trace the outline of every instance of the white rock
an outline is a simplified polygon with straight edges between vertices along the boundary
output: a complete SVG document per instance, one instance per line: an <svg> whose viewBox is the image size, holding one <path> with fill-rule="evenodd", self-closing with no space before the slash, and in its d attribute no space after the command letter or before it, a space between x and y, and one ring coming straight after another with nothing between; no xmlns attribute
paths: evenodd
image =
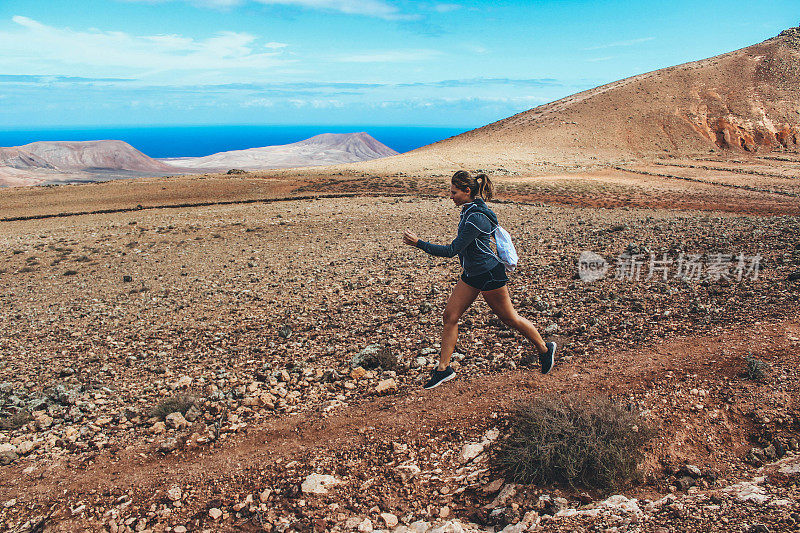
<svg viewBox="0 0 800 533"><path fill-rule="evenodd" d="M399 521L397 516L393 514L389 513L381 513L380 515L384 522L387 527L392 528L396 527L398 525Z"/></svg>
<svg viewBox="0 0 800 533"><path fill-rule="evenodd" d="M173 390L179 389L186 388L190 386L193 380L190 376L183 376L171 385Z"/></svg>
<svg viewBox="0 0 800 533"><path fill-rule="evenodd" d="M724 489L724 492L732 496L739 502L750 502L758 504L765 504L770 498L765 489L759 485L756 481L753 482L742 482L728 487Z"/></svg>
<svg viewBox="0 0 800 533"><path fill-rule="evenodd" d="M217 508L211 508L208 513L210 518L214 519L215 520L219 519L222 515L223 514L221 510Z"/></svg>
<svg viewBox="0 0 800 533"><path fill-rule="evenodd" d="M348 530L356 529L361 522L363 520L359 517L355 516L351 517L349 517L345 522L345 528Z"/></svg>
<svg viewBox="0 0 800 533"><path fill-rule="evenodd" d="M492 443L498 439L500 435L500 431L497 429L491 429L486 432L486 433L483 440L484 443Z"/></svg>
<svg viewBox="0 0 800 533"><path fill-rule="evenodd" d="M175 526L173 529L174 533L187 533L187 529L185 526L179 525L180 526Z"/></svg>
<svg viewBox="0 0 800 533"><path fill-rule="evenodd" d="M180 412L173 412L166 416L165 421L166 421L166 425L174 429L182 429L188 426L189 424L188 422Z"/></svg>
<svg viewBox="0 0 800 533"><path fill-rule="evenodd" d="M17 447L17 453L20 455L26 455L33 451L37 447L37 443L33 441L22 441Z"/></svg>
<svg viewBox="0 0 800 533"><path fill-rule="evenodd" d="M430 529L430 533L464 533L464 529L460 522L456 520L452 520L454 521L449 521L438 527L431 530Z"/></svg>
<svg viewBox="0 0 800 533"><path fill-rule="evenodd" d="M414 533L426 533L429 531L430 525L427 521L418 520L408 525Z"/></svg>
<svg viewBox="0 0 800 533"><path fill-rule="evenodd" d="M388 394L394 392L398 390L397 382L392 378L390 378L380 381L375 390L377 394Z"/></svg>
<svg viewBox="0 0 800 533"><path fill-rule="evenodd" d="M469 462L479 456L484 450L485 446L481 443L469 443L462 446L461 456L461 460L465 463Z"/></svg>
<svg viewBox="0 0 800 533"><path fill-rule="evenodd" d="M167 491L168 498L172 501L179 501L182 497L182 493L181 488L177 485L172 485Z"/></svg>
<svg viewBox="0 0 800 533"><path fill-rule="evenodd" d="M785 474L789 475L793 475L800 474L800 457L795 456L788 458L788 460L778 462L784 464L779 468L779 472Z"/></svg>
<svg viewBox="0 0 800 533"><path fill-rule="evenodd" d="M638 499L630 499L622 495L614 495L599 503L599 507L640 515L642 514L642 511L638 504Z"/></svg>
<svg viewBox="0 0 800 533"><path fill-rule="evenodd" d="M499 493L491 503L486 506L486 507L491 509L501 507L503 507L508 499L514 496L517 492L517 484L509 483L504 486Z"/></svg>
<svg viewBox="0 0 800 533"><path fill-rule="evenodd" d="M595 517L599 515L603 510L599 508L587 509L582 509L580 510L572 508L567 508L559 511L553 516L556 518L566 518L574 516L584 516Z"/></svg>
<svg viewBox="0 0 800 533"><path fill-rule="evenodd" d="M532 510L527 512L522 519L521 523L525 524L529 528L535 528L539 523L541 519L538 512Z"/></svg>
<svg viewBox="0 0 800 533"><path fill-rule="evenodd" d="M362 533L370 533L374 530L372 522L369 518L365 518L358 526L358 531Z"/></svg>
<svg viewBox="0 0 800 533"><path fill-rule="evenodd" d="M421 473L421 469L416 464L411 463L407 464L398 465L394 470L400 475L403 480L407 480L413 478Z"/></svg>
<svg viewBox="0 0 800 533"><path fill-rule="evenodd" d="M301 487L302 492L308 494L328 494L328 488L341 483L341 482L331 475L320 474L311 474L302 482Z"/></svg>
<svg viewBox="0 0 800 533"><path fill-rule="evenodd" d="M652 502L646 506L648 510L654 510L662 507L666 505L669 505L675 502L675 495L669 494L658 500Z"/></svg>

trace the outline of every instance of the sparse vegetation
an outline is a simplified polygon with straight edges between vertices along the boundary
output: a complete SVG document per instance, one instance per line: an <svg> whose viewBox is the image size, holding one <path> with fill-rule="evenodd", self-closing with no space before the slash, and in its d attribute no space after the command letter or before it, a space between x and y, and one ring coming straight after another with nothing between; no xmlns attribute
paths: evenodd
<svg viewBox="0 0 800 533"><path fill-rule="evenodd" d="M365 355L362 365L365 369L373 369L380 368L384 370L396 370L398 366L397 358L388 347L383 347L376 352Z"/></svg>
<svg viewBox="0 0 800 533"><path fill-rule="evenodd" d="M163 420L170 414L174 412L179 412L185 415L190 408L197 403L197 400L192 396L185 394L178 394L169 397L163 400L150 411L150 416Z"/></svg>
<svg viewBox="0 0 800 533"><path fill-rule="evenodd" d="M0 430L15 430L20 428L33 419L31 415L27 410L20 410L12 415L0 418Z"/></svg>
<svg viewBox="0 0 800 533"><path fill-rule="evenodd" d="M642 446L653 434L638 414L627 411L613 404L607 399L580 400L576 398L541 398L517 405L510 417L510 433L498 449L494 466L509 478L521 483L558 484L595 489L618 488L636 479Z"/></svg>
<svg viewBox="0 0 800 533"><path fill-rule="evenodd" d="M769 368L769 364L749 354L745 359L746 363L745 376L752 381L762 381L766 378Z"/></svg>

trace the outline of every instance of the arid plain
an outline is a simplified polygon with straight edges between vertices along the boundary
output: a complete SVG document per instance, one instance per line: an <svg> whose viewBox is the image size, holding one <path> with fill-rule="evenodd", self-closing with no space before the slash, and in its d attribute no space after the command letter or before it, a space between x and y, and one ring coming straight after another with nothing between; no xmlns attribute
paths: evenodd
<svg viewBox="0 0 800 533"><path fill-rule="evenodd" d="M662 93L685 90L668 77L691 78L726 102L729 111L706 138L686 124L650 137L639 135L653 117L638 116L633 138L615 119L604 121L615 132L583 129L584 146L558 136L628 93L638 94L638 79L537 110L530 129L500 124L400 156L337 167L140 179L81 185L0 190L0 397L2 401L0 525L9 531L575 531L794 531L800 525L798 366L800 362L800 167L793 104L761 102L775 132L769 138L754 120L726 130L740 109L735 93L708 86L707 70L743 61L761 84L769 73L756 62L779 56L796 76L796 30L780 38L711 60L643 77L643 83L663 83ZM531 347L499 323L481 301L465 316L455 358L459 379L430 392L420 387L436 356L441 312L458 274L458 262L434 259L401 244L406 227L437 243L452 239L458 213L446 197L449 175L459 167L487 170L497 184L499 202L490 204L513 237L522 260L509 285L515 306L564 347L551 375L521 364ZM647 444L640 482L611 492L516 484L492 469L493 450L506 434L508 412L520 400L547 395L607 398L643 415L656 436ZM606 278L588 284L578 277L578 256L591 250L610 261ZM377 351L395 363L369 369L354 363ZM622 143L638 138L676 141L668 148ZM538 119L554 121L552 144L536 145L546 134ZM685 269L688 257L697 256L692 272Z"/></svg>

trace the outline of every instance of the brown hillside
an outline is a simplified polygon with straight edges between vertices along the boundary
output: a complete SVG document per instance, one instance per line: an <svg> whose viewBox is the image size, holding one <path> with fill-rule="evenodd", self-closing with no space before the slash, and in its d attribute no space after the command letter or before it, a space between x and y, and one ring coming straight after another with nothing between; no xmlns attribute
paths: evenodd
<svg viewBox="0 0 800 533"><path fill-rule="evenodd" d="M357 165L362 168L388 168L393 165L405 172L445 166L522 169L543 162L574 162L611 161L625 158L662 155L694 155L720 151L737 153L796 150L800 134L800 28L792 28L773 38L752 46L714 57L635 76L573 95L389 160Z"/></svg>

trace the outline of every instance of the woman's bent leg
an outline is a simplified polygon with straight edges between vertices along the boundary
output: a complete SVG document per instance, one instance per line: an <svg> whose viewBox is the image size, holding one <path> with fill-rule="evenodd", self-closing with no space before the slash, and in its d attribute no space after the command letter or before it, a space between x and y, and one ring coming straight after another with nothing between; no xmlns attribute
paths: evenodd
<svg viewBox="0 0 800 533"><path fill-rule="evenodd" d="M483 297L493 311L504 324L515 329L532 342L540 353L544 353L548 351L544 341L538 331L530 321L518 314L514 308L506 285L497 289L482 292Z"/></svg>
<svg viewBox="0 0 800 533"><path fill-rule="evenodd" d="M449 365L452 354L455 348L458 332L458 322L463 313L467 310L477 297L480 291L459 279L447 303L443 316L443 327L441 339L441 350L438 369L443 371Z"/></svg>

